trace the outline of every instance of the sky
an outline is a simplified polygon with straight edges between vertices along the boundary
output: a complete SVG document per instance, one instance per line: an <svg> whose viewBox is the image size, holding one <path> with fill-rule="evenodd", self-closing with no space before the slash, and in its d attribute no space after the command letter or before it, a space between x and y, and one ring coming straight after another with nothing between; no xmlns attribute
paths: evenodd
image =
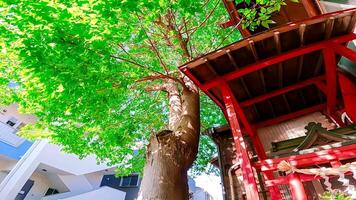
<svg viewBox="0 0 356 200"><path fill-rule="evenodd" d="M212 196L214 200L223 200L221 183L221 179L219 176L211 175L204 175L206 174L195 177L194 179L196 183L196 186L202 188L206 191Z"/></svg>

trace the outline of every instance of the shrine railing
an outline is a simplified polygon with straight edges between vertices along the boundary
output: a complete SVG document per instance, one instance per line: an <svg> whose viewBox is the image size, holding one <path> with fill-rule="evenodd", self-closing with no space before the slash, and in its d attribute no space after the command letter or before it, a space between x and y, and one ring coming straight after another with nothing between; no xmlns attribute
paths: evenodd
<svg viewBox="0 0 356 200"><path fill-rule="evenodd" d="M270 194L273 199L281 199L279 192L272 189L282 185L289 185L290 191L293 197L297 197L297 199L307 199L303 184L301 183L314 180L324 179L324 184L329 191L332 191L332 186L328 179L336 176L340 176L339 181L343 182L344 185L353 188L349 184L347 179L343 176L353 173L353 177L356 181L356 172L355 163L351 164L342 165L341 161L348 160L356 158L356 144L351 145L338 147L320 151L318 152L272 159L268 159L256 162L254 166L256 169L264 174L265 181L265 185L269 190ZM330 164L332 168L324 168L302 169L308 167L321 165L324 164ZM270 175L279 172L286 172L287 170L288 174L284 176L275 177Z"/></svg>

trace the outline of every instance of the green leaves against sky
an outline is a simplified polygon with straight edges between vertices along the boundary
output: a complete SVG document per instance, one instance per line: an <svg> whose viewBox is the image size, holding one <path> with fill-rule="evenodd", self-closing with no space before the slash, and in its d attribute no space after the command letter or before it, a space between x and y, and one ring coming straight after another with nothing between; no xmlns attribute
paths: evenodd
<svg viewBox="0 0 356 200"><path fill-rule="evenodd" d="M0 2L0 44L1 48L0 61L0 92L2 105L18 101L23 111L35 114L41 120L35 125L26 127L21 133L29 137L46 137L64 146L66 150L83 156L93 153L102 161L121 166L119 174L141 171L144 161L144 147L150 134L164 128L167 121L168 105L166 94L161 92L145 92L146 86L161 83L157 81L136 82L141 78L150 75L154 72L165 72L149 44L149 39L154 43L171 73L177 73L177 67L188 60L182 56L183 52L179 47L179 41L171 37L176 33L167 30L153 22L170 12L174 13L176 26L181 26L184 39L189 36L184 32L194 32L189 39L189 50L194 58L223 45L239 39L239 33L230 29L221 29L217 24L227 20L227 14L220 0L174 1L157 0L143 1L119 0L110 1L90 0L65 1L58 0L9 0ZM204 128L224 122L220 110L206 97L202 97L202 124ZM207 148L208 152L212 152L212 145L203 145L201 149ZM8 88L9 81L17 83L17 87ZM205 164L210 158L206 156L199 164ZM140 149L138 154L133 154L133 149ZM168 42L167 37L171 38Z"/></svg>

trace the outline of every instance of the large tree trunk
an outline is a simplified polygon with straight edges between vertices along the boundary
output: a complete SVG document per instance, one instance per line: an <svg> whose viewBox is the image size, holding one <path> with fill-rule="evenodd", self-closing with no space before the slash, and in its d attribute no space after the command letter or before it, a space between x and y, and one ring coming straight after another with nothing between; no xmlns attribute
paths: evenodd
<svg viewBox="0 0 356 200"><path fill-rule="evenodd" d="M198 148L200 128L199 113L199 94L195 91L191 91L185 88L181 95L181 103L182 111L179 118L174 126L173 130L165 130L153 135L150 139L146 156L146 163L144 169L144 173L139 194L138 200L168 200L172 199L177 200L187 200L189 193L187 181L187 172L196 158Z"/></svg>

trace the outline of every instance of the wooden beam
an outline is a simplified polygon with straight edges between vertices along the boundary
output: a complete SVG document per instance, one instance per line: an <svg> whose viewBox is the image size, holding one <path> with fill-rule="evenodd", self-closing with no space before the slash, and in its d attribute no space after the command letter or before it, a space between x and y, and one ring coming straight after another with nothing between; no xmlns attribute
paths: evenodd
<svg viewBox="0 0 356 200"><path fill-rule="evenodd" d="M277 178L276 178L272 180L272 179L265 181L266 188L267 187L271 187L281 185L287 185L288 183L288 177L286 176L281 176ZM300 178L303 182L316 180L320 179L324 179L322 177L315 175L299 174ZM344 174L347 175L352 175L352 172L348 172ZM329 176L330 178L333 177L337 177L335 176Z"/></svg>
<svg viewBox="0 0 356 200"><path fill-rule="evenodd" d="M325 76L318 76L292 85L276 90L260 96L241 102L241 106L244 107L250 106L259 102L264 101L270 98L287 93L288 92L299 89L305 87L309 85L318 83L323 80L325 80Z"/></svg>
<svg viewBox="0 0 356 200"><path fill-rule="evenodd" d="M249 49L252 53L255 60L256 61L260 60L259 59L258 53L255 47L254 41L253 40L249 40L249 46L248 44ZM263 89L263 93L266 93L266 87L264 75L262 70L259 70L258 73L261 83L261 85ZM276 116L274 108L271 102L268 99L267 103L270 109L272 116L274 117Z"/></svg>
<svg viewBox="0 0 356 200"><path fill-rule="evenodd" d="M238 70L239 68L239 66L237 64L235 59L231 54L230 50L228 50L230 49L226 50L226 54L227 54L230 61L235 69ZM240 80L242 85L244 89L247 94L247 95L250 99L251 97L252 96L250 91L248 87L244 78L245 77L241 77ZM260 114L256 106L253 106L253 108L257 115L259 119L261 118Z"/></svg>
<svg viewBox="0 0 356 200"><path fill-rule="evenodd" d="M317 5L314 4L313 1L309 0L301 0L301 2L304 6L305 10L307 13L309 17L313 17L317 16L321 14L321 11L319 11Z"/></svg>
<svg viewBox="0 0 356 200"><path fill-rule="evenodd" d="M325 31L325 39L329 39L331 37L334 27L335 18L334 17L330 17L326 22Z"/></svg>
<svg viewBox="0 0 356 200"><path fill-rule="evenodd" d="M338 37L339 38L332 39L325 41L305 46L298 49L292 50L288 52L269 58L261 60L255 63L244 67L239 70L228 73L220 77L226 81L229 81L245 75L265 68L270 66L290 59L296 57L325 48L330 46L330 42L339 43L343 43L352 40L356 39L356 34L350 32L350 34ZM219 86L220 80L216 79L206 83L201 86L205 89L210 89L214 87Z"/></svg>
<svg viewBox="0 0 356 200"><path fill-rule="evenodd" d="M300 40L301 47L305 46L304 45L305 39L304 35L305 35L306 24L300 24L298 31ZM300 80L303 68L304 60L304 55L301 55L298 60L298 64L297 81L299 81Z"/></svg>
<svg viewBox="0 0 356 200"><path fill-rule="evenodd" d="M274 35L274 40L278 55L279 53L279 56L282 52L282 47L280 41L280 34L279 32L275 32ZM278 76L279 88L283 88L283 64L282 62L278 64ZM282 94L282 97L285 105L287 109L288 113L291 112L291 109L286 96L285 94Z"/></svg>
<svg viewBox="0 0 356 200"><path fill-rule="evenodd" d="M347 32L353 32L355 28L356 16L356 12L354 12L350 20L349 27L348 25Z"/></svg>
<svg viewBox="0 0 356 200"><path fill-rule="evenodd" d="M356 144L351 144L353 145L342 146L328 149L306 154L294 155L286 157L281 158L269 159L262 161L257 161L254 166L255 167L263 172L274 171L278 170L278 164L284 160L290 163L294 167L298 167L300 168L309 166L314 165L324 164L337 159L341 160L345 160L349 159L356 158Z"/></svg>

